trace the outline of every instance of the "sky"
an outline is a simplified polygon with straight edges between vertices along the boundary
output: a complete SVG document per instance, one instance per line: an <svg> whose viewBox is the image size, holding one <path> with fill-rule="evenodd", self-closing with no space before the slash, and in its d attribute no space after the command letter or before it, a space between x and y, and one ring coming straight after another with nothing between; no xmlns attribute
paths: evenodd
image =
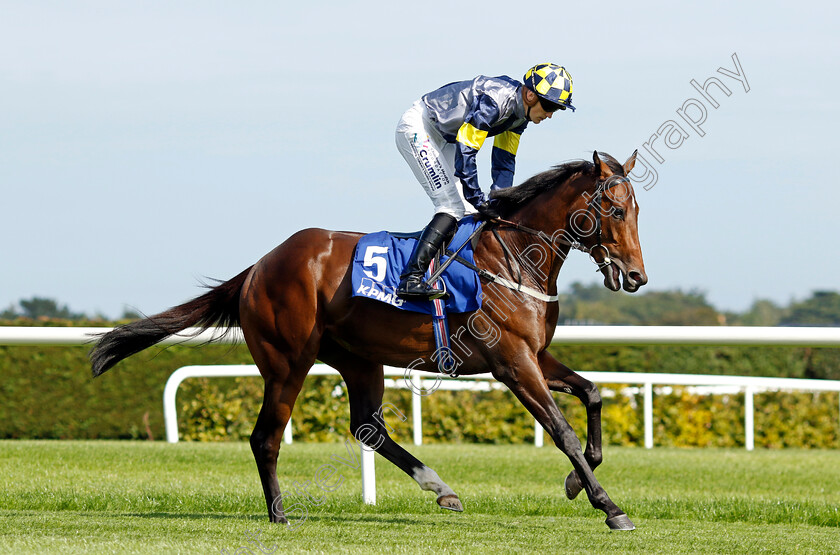
<svg viewBox="0 0 840 555"><path fill-rule="evenodd" d="M204 278L230 279L298 230L307 227L362 231L421 229L431 217L433 207L394 146L394 130L402 113L420 96L446 83L490 74L519 78L534 64L550 61L565 66L574 79L575 114L567 111L524 132L517 157L517 183L558 163L606 151L623 162L636 148L658 174L648 191L638 178L639 231L650 289L701 290L718 309L743 311L759 298L786 304L818 290L837 290L840 267L836 245L840 191L834 173L840 68L839 5L830 2L742 3L606 2L520 5L496 1L411 4L399 2L15 2L0 0L0 309L34 296L53 298L75 311L117 317L127 309L152 314L195 297ZM574 281L601 282L585 254L571 255L558 279L561 291ZM676 113L693 98L706 109L701 135ZM716 109L690 83L702 84L716 76L731 94L709 85ZM479 154L480 184L489 190L489 147ZM701 120L700 108L688 106L685 115Z"/></svg>

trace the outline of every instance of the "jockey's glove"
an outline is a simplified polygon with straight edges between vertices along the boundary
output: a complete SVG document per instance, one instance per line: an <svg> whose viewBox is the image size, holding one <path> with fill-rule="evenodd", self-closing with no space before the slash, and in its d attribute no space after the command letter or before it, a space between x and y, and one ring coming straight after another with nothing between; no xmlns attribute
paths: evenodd
<svg viewBox="0 0 840 555"><path fill-rule="evenodd" d="M501 217L498 210L498 202L494 199L490 199L482 203L478 206L476 208L481 216L485 219L493 219Z"/></svg>

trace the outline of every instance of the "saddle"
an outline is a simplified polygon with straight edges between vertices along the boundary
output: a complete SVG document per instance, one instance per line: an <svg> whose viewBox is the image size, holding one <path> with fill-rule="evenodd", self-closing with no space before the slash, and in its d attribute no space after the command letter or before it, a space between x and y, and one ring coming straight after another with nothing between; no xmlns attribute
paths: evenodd
<svg viewBox="0 0 840 555"><path fill-rule="evenodd" d="M382 231L363 236L357 244L352 269L353 296L369 298L386 303L398 309L434 315L436 311L430 301L408 301L397 297L396 290L402 273L423 230L410 233L401 233ZM477 234L470 240L472 235L481 222L471 215L459 220L457 230L450 243L458 252L458 260L466 261L471 268L462 263L449 263L445 245L427 273L427 280L440 265L447 265L439 279L449 296L444 305L445 312L463 313L478 310L481 306L481 282L475 270L473 255Z"/></svg>

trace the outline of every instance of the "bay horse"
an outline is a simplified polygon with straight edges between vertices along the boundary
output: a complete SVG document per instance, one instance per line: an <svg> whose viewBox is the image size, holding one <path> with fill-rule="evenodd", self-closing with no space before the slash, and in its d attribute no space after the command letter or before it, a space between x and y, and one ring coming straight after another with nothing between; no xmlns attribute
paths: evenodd
<svg viewBox="0 0 840 555"><path fill-rule="evenodd" d="M420 489L434 491L439 507L456 511L464 510L457 494L433 471L390 438L381 415L384 388L383 365L438 372L431 316L403 311L374 300L352 296L351 265L360 233L307 229L297 232L249 268L197 298L156 315L115 328L100 337L90 353L94 378L125 358L189 327L239 326L265 383L263 403L250 439L271 522L288 523L275 470L281 438L305 378L316 358L337 369L347 386L351 412L351 431L358 440L362 427L369 432L363 441L418 482ZM572 247L588 252L603 274L605 287L617 292L621 278L624 290L632 293L647 282L637 231L638 206L627 176L635 163L636 152L622 165L609 155L595 151L592 162L581 160L564 163L534 176L518 186L490 193L499 203L501 219L488 221L474 248L475 265L514 285L509 289L487 284L482 308L471 314L450 314L450 320L460 376L488 372L508 387L541 425L574 466L565 481L565 494L571 499L584 489L593 507L605 512L610 529L632 530L635 526L599 483L592 471L602 462L601 398L597 387L561 363L547 351L558 321L557 276ZM549 392L558 390L578 397L587 409L587 437L585 450Z"/></svg>

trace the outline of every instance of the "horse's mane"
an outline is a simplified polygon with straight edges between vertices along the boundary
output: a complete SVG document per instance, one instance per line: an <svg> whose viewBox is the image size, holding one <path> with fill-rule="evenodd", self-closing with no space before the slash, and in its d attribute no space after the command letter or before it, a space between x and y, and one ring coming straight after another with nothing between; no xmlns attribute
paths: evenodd
<svg viewBox="0 0 840 555"><path fill-rule="evenodd" d="M490 198L499 200L500 212L503 216L509 214L527 203L532 199L544 192L566 183L578 174L588 174L594 171L594 163L586 160L574 160L557 165L546 171L533 176L517 186L491 191ZM623 166L609 154L602 152L598 152L598 156L610 169L614 174L624 176Z"/></svg>

